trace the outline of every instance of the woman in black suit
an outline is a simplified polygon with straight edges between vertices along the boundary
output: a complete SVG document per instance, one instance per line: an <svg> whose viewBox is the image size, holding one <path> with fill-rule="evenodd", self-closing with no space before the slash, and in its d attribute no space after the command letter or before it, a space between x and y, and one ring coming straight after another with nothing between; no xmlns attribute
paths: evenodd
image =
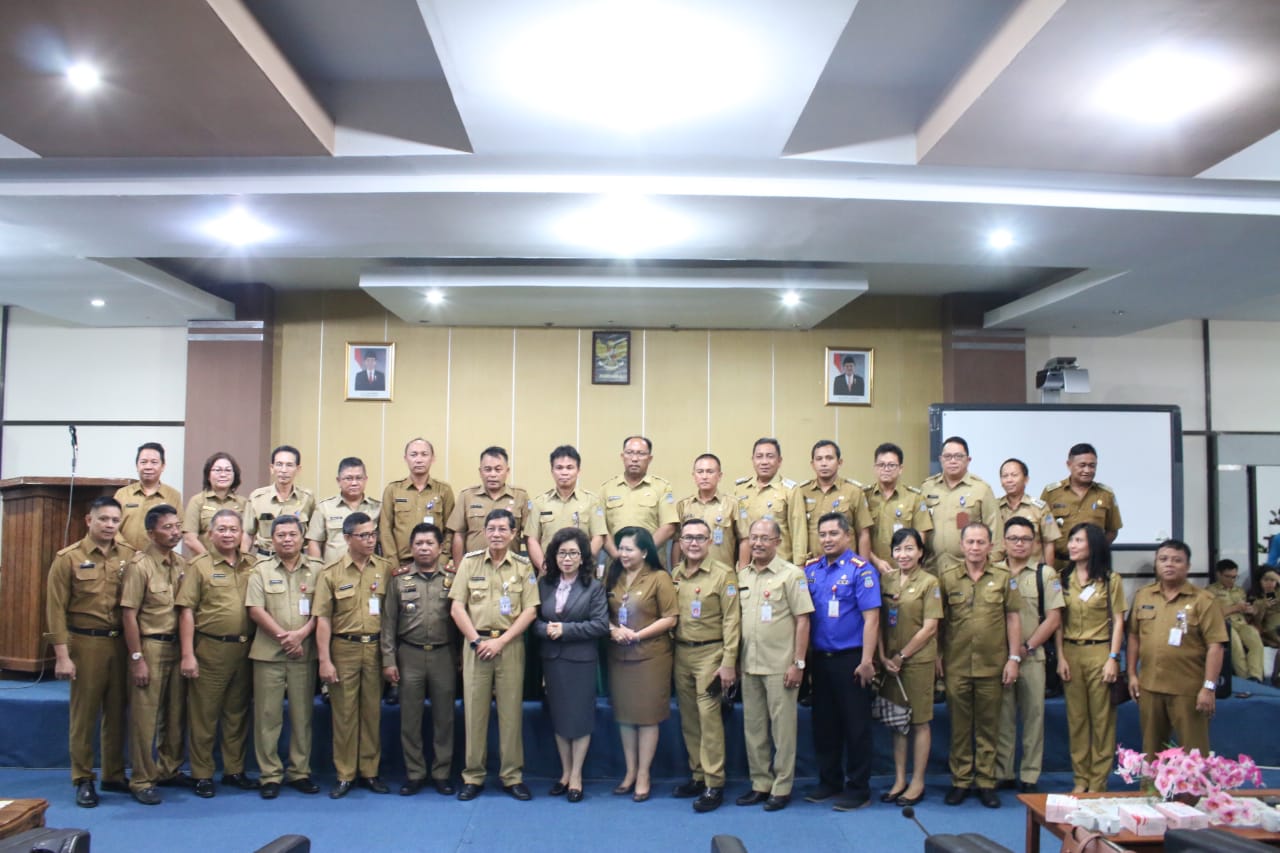
<svg viewBox="0 0 1280 853"><path fill-rule="evenodd" d="M591 738L595 712L598 640L609 634L608 610L603 586L594 579L590 570L594 563L587 534L576 528L564 528L555 533L545 552L546 575L539 582L540 603L534 628L539 644L544 673L547 699L562 768L560 780L549 789L552 796L568 793L569 802L580 802L583 797L582 769Z"/></svg>

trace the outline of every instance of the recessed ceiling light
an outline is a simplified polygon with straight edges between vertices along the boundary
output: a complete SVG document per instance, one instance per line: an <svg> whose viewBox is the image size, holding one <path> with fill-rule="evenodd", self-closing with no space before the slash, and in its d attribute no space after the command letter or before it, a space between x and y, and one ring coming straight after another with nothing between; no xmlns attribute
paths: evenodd
<svg viewBox="0 0 1280 853"><path fill-rule="evenodd" d="M96 67L84 62L78 62L66 67L65 74L70 85L79 92L87 92L97 88L101 81L100 74Z"/></svg>
<svg viewBox="0 0 1280 853"><path fill-rule="evenodd" d="M1013 245L1014 239L1012 233L1006 229L995 229L988 236L988 244L991 248L999 250L1007 249Z"/></svg>
<svg viewBox="0 0 1280 853"><path fill-rule="evenodd" d="M267 240L275 234L275 230L254 217L242 207L237 207L222 216L207 223L204 228L205 233L223 242L236 246L246 246Z"/></svg>
<svg viewBox="0 0 1280 853"><path fill-rule="evenodd" d="M1103 81L1097 92L1097 102L1104 109L1135 121L1154 123L1167 123L1194 112L1231 92L1234 74L1225 63L1203 53L1166 48L1160 48L1130 63Z"/></svg>
<svg viewBox="0 0 1280 853"><path fill-rule="evenodd" d="M621 257L631 257L646 251L678 243L689 238L694 229L688 218L658 204L643 196L613 195L562 218L555 227L557 235L566 242L588 246Z"/></svg>
<svg viewBox="0 0 1280 853"><path fill-rule="evenodd" d="M781 300L783 305L789 307L794 307L800 304L800 295L795 291L787 291L782 295Z"/></svg>
<svg viewBox="0 0 1280 853"><path fill-rule="evenodd" d="M106 304L105 300L101 298L94 298L89 302L93 307L98 308L104 307Z"/></svg>
<svg viewBox="0 0 1280 853"><path fill-rule="evenodd" d="M426 294L426 300L429 304L436 305L443 303L444 299L444 295L441 291L433 289Z"/></svg>

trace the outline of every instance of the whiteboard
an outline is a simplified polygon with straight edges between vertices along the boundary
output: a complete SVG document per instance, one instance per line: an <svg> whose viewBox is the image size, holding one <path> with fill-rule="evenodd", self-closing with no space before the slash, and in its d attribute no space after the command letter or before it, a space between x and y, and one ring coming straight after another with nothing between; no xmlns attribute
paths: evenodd
<svg viewBox="0 0 1280 853"><path fill-rule="evenodd" d="M1183 482L1180 408L1176 406L1044 405L1006 406L937 404L930 407L931 473L938 473L942 440L953 435L963 437L970 445L970 470L988 482L997 496L1003 494L998 474L1001 463L1014 456L1027 464L1030 472L1027 494L1038 499L1044 487L1067 476L1066 459L1070 446L1085 441L1099 450L1097 480L1114 490L1123 523L1113 547L1149 550L1168 537L1183 538L1182 496Z"/></svg>

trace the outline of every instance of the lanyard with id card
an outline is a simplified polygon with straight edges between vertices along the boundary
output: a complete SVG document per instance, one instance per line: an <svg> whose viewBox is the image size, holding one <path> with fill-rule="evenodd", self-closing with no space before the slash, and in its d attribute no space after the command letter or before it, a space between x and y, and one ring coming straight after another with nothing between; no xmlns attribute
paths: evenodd
<svg viewBox="0 0 1280 853"><path fill-rule="evenodd" d="M512 609L511 600L508 594L509 584L503 581L502 587L503 593L499 600L499 610L501 615L506 616L511 615Z"/></svg>
<svg viewBox="0 0 1280 853"><path fill-rule="evenodd" d="M763 623L768 623L772 621L772 606L768 599L770 598L770 591L767 589L763 591L763 599L760 611L760 621Z"/></svg>
<svg viewBox="0 0 1280 853"><path fill-rule="evenodd" d="M700 599L700 587L695 588L695 597L690 606L690 614L692 619L700 619L701 615L702 605Z"/></svg>
<svg viewBox="0 0 1280 853"><path fill-rule="evenodd" d="M827 617L835 619L840 617L840 608L838 599L836 598L837 590L837 586L833 585L831 588L831 597L828 601L827 612Z"/></svg>
<svg viewBox="0 0 1280 853"><path fill-rule="evenodd" d="M300 616L308 617L311 613L311 599L307 597L308 587L304 582L300 587L301 596L298 602L298 610Z"/></svg>
<svg viewBox="0 0 1280 853"><path fill-rule="evenodd" d="M1174 627L1170 629L1168 640L1168 645L1175 647L1180 646L1184 635L1186 631L1187 624L1185 612L1180 611L1176 615L1176 623Z"/></svg>

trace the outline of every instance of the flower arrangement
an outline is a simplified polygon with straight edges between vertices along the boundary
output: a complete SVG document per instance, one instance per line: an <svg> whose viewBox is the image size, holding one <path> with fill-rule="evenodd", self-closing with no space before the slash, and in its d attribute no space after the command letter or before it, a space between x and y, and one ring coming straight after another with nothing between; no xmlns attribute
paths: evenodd
<svg viewBox="0 0 1280 853"><path fill-rule="evenodd" d="M1211 752L1206 758L1196 748L1188 752L1178 747L1167 748L1150 759L1143 753L1121 747L1117 749L1117 773L1127 784L1139 780L1144 790L1167 801L1177 799L1198 800L1215 824L1244 825L1257 822L1259 809L1256 799L1243 800L1231 796L1228 792L1251 782L1256 788L1262 785L1261 771L1250 757L1242 754L1234 761Z"/></svg>

